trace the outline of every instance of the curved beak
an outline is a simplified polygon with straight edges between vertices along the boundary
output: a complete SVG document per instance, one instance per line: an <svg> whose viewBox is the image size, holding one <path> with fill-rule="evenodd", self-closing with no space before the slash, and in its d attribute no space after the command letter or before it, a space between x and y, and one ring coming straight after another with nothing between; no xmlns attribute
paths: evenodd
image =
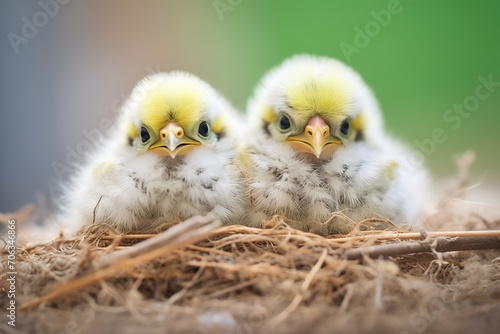
<svg viewBox="0 0 500 334"><path fill-rule="evenodd" d="M333 153L343 142L330 134L330 128L326 122L319 116L317 115L309 119L304 131L301 135L287 137L287 141L290 141L290 145L296 150L300 152L313 154L318 158Z"/></svg>
<svg viewBox="0 0 500 334"><path fill-rule="evenodd" d="M193 150L197 146L201 143L186 136L182 127L173 122L168 122L160 131L160 140L150 146L149 150L154 152L159 155L164 156L170 156L172 159L179 155L185 155Z"/></svg>

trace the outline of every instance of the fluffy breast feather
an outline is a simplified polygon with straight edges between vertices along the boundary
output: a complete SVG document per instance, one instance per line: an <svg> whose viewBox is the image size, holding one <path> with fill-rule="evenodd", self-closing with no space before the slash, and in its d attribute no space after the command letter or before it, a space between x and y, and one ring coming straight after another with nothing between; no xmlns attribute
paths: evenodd
<svg viewBox="0 0 500 334"><path fill-rule="evenodd" d="M264 220L275 214L279 214L292 221L301 221L300 228L321 224L328 220L333 212L340 211L356 222L369 218L387 218L398 224L404 221L413 223L416 219L423 200L417 197L425 186L426 176L419 172L411 176L403 177L400 171L405 149L389 142L373 146L363 141L340 149L328 160L312 162L294 151L285 143L276 141L262 134L253 140L250 158L251 164L249 182L249 187L253 205L253 212L251 216L251 223L256 226L260 226Z"/></svg>
<svg viewBox="0 0 500 334"><path fill-rule="evenodd" d="M102 155L95 157L91 163L80 171L66 197L68 217L75 224L79 226L93 222L110 224L123 231L129 231L150 228L163 223L184 220L194 215L212 213L225 224L233 223L241 220L245 205L245 192L240 181L241 175L237 166L233 162L235 154L230 151L219 151L206 148L198 148L187 156L174 160L152 154L135 155L127 154L127 150L115 151L113 155Z"/></svg>

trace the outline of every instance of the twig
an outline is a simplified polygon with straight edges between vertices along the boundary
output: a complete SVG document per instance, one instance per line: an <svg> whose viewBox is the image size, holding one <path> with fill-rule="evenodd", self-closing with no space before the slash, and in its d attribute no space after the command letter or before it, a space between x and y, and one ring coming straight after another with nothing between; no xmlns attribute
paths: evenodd
<svg viewBox="0 0 500 334"><path fill-rule="evenodd" d="M99 199L94 207L93 212L93 217L92 224L95 224L97 211L100 203L102 199L104 196L105 195L101 195L99 198Z"/></svg>
<svg viewBox="0 0 500 334"><path fill-rule="evenodd" d="M354 260L361 259L365 255L371 258L398 256L417 253L425 253L434 251L439 252L444 252L470 250L493 249L500 249L500 237L440 237L423 241L415 241L384 245L379 245L368 247L362 247L354 249L350 249L345 252L345 255L348 260Z"/></svg>
<svg viewBox="0 0 500 334"><path fill-rule="evenodd" d="M123 240L132 240L145 239L149 239L158 235L159 234L156 233L152 234L130 234L120 235L120 239ZM99 239L103 240L113 240L117 237L115 236L103 236L103 237Z"/></svg>
<svg viewBox="0 0 500 334"><path fill-rule="evenodd" d="M376 239L380 240L395 239L422 239L426 237L446 237L477 236L500 236L500 230L479 230L477 231L451 231L429 232L403 232L367 231L359 231L361 235L357 235L344 237L330 238L333 241L344 242L354 240L359 240ZM290 231L278 230L266 230L237 225L230 225L228 226L224 226L214 231L215 235L221 236L237 234L276 235L286 235L290 233ZM126 234L119 237L124 240L148 239L159 234ZM300 234L302 234L316 238L323 238L319 235L300 231ZM101 240L114 240L117 236L103 236Z"/></svg>
<svg viewBox="0 0 500 334"><path fill-rule="evenodd" d="M210 217L203 217L197 216L189 219L182 223L176 225L164 232L137 244L127 249L112 253L102 258L97 265L99 269L107 267L111 265L115 266L116 262L131 260L135 264L150 260L158 257L165 253L165 248L179 248L187 244L193 243L208 236L211 231L221 224Z"/></svg>
<svg viewBox="0 0 500 334"><path fill-rule="evenodd" d="M447 237L500 237L500 230L483 230L481 231L454 231L432 232L420 232L398 233L394 232L373 234L347 237L332 239L330 240L337 242L362 241L373 240L391 240L395 239L402 240Z"/></svg>
<svg viewBox="0 0 500 334"><path fill-rule="evenodd" d="M18 308L22 311L42 303L79 290L101 279L108 277L118 270L131 267L138 264L146 262L161 256L166 253L196 242L208 237L215 228L221 225L219 222L210 217L205 217L195 216L185 221L154 237L126 249L122 250L104 256L96 263L97 270L73 281L70 281L56 288L47 294L27 302Z"/></svg>

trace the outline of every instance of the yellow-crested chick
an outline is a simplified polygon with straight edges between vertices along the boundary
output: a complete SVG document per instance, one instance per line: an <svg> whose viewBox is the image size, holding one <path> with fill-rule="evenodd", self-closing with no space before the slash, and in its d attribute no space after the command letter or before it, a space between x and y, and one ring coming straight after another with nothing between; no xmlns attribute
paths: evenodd
<svg viewBox="0 0 500 334"><path fill-rule="evenodd" d="M418 222L427 192L427 174L423 166L412 166L411 172L406 167L409 150L386 134L383 127L381 112L371 91L358 74L341 62L330 58L302 55L290 58L268 73L262 80L248 106L249 123L247 164L249 190L253 205L253 209L248 218L251 225L260 226L273 215L280 215L293 226L299 229L325 234L350 232L355 223L372 218L388 219L397 224Z"/></svg>
<svg viewBox="0 0 500 334"><path fill-rule="evenodd" d="M124 105L117 123L109 135L80 170L66 189L59 221L74 230L85 224L106 223L121 231L126 232L151 229L165 223L181 221L195 215L211 214L224 224L240 222L245 213L247 202L239 168L235 162L236 143L233 136L239 132L236 112L230 104L209 85L194 75L182 72L152 74L139 82Z"/></svg>

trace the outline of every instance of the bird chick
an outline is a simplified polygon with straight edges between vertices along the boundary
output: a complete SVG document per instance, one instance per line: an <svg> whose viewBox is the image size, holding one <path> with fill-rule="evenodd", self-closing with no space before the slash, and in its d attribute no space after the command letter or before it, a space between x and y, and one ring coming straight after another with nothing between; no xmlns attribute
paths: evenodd
<svg viewBox="0 0 500 334"><path fill-rule="evenodd" d="M414 223L418 220L426 194L427 174L423 166L413 164L411 171L406 168L409 150L387 135L384 131L381 113L373 94L357 73L339 61L330 58L302 55L290 58L267 74L262 80L248 106L249 125L247 162L248 168L248 183L253 209L248 219L252 226L262 226L272 215L280 215L293 227L322 234L341 233L349 232L355 223L372 218L388 219L397 225L403 223Z"/></svg>
<svg viewBox="0 0 500 334"><path fill-rule="evenodd" d="M224 224L239 222L245 213L246 200L240 169L235 162L235 141L233 137L238 131L237 113L228 102L209 85L195 76L184 72L171 72L151 75L139 82L124 105L117 123L108 137L86 165L79 170L70 186L65 190L63 212L58 221L79 227L84 224L97 223L106 223L123 232L147 230L165 223L181 221L195 215L211 214Z"/></svg>

